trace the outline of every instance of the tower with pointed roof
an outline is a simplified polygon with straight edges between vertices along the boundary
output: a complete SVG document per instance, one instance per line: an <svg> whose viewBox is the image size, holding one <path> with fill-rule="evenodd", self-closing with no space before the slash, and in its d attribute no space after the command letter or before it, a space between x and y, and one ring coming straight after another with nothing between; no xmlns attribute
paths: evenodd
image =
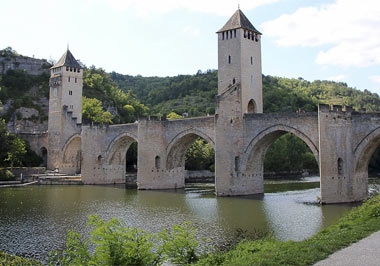
<svg viewBox="0 0 380 266"><path fill-rule="evenodd" d="M50 88L49 103L48 132L48 156L48 169L62 168L62 148L70 135L74 134L82 121L82 98L83 76L83 69L81 66L71 53L69 49L67 50L55 65L51 67L51 74L49 84Z"/></svg>
<svg viewBox="0 0 380 266"><path fill-rule="evenodd" d="M232 85L240 86L241 90L241 113L263 113L262 90L261 50L261 34L252 24L239 8L222 28L217 32L218 36L218 94L221 95Z"/></svg>

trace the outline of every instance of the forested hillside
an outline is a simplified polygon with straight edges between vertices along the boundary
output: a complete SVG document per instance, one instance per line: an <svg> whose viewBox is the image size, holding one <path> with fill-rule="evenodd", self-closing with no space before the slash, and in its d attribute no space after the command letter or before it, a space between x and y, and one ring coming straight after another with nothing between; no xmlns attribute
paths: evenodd
<svg viewBox="0 0 380 266"><path fill-rule="evenodd" d="M114 72L110 73L111 77L123 91L132 91L142 103L150 107L150 112L165 115L173 111L179 114L186 112L191 116L196 116L215 113L215 97L217 93L217 70L209 70L205 72L198 71L196 75L181 75L173 77L149 77L122 75ZM317 104L322 103L348 105L352 106L357 110L365 108L369 111L380 111L380 98L377 94L348 87L346 83L329 81L322 81L318 80L311 82L305 80L301 78L293 79L269 76L263 75L263 90L264 112L295 112L300 108L306 111L317 111Z"/></svg>

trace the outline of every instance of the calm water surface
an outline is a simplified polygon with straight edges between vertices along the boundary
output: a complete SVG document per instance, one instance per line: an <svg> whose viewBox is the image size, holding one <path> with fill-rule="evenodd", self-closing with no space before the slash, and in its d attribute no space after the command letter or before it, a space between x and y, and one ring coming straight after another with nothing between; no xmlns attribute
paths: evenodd
<svg viewBox="0 0 380 266"><path fill-rule="evenodd" d="M129 226L137 227L152 232L157 232L174 224L190 221L198 227L200 236L209 237L217 244L233 236L238 228L250 231L257 229L267 229L273 231L277 238L283 240L300 240L310 237L322 228L327 226L334 222L348 211L353 205L328 205L321 206L317 204L317 198L320 194L318 176L294 181L283 180L279 181L266 181L265 194L259 197L215 197L212 185L191 186L184 190L170 191L138 191L134 189L126 189L122 187L96 186L32 186L21 188L8 188L0 190L0 250L36 259L45 260L49 251L62 248L65 242L66 234L69 229L74 229L83 233L87 231L86 224L88 215L96 214L105 219L116 217L123 219Z"/></svg>

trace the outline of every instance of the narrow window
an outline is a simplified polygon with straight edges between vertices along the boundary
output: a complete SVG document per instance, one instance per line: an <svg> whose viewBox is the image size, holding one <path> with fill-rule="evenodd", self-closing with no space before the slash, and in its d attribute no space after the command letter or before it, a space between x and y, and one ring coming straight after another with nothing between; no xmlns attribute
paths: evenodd
<svg viewBox="0 0 380 266"><path fill-rule="evenodd" d="M234 38L236 38L236 29L234 29Z"/></svg>
<svg viewBox="0 0 380 266"><path fill-rule="evenodd" d="M338 163L337 161L338 167L338 173L339 175L343 174L343 159L342 158L338 158Z"/></svg>
<svg viewBox="0 0 380 266"><path fill-rule="evenodd" d="M236 81L234 77L233 79L233 83L234 85Z"/></svg>
<svg viewBox="0 0 380 266"><path fill-rule="evenodd" d="M231 64L231 56L229 54L228 59L228 63Z"/></svg>
<svg viewBox="0 0 380 266"><path fill-rule="evenodd" d="M161 165L160 158L161 157L157 156L155 158L155 167L156 169L160 169Z"/></svg>
<svg viewBox="0 0 380 266"><path fill-rule="evenodd" d="M80 73L80 69L77 69L77 72Z"/></svg>
<svg viewBox="0 0 380 266"><path fill-rule="evenodd" d="M222 32L222 40L224 40L224 32Z"/></svg>
<svg viewBox="0 0 380 266"><path fill-rule="evenodd" d="M66 71L69 71L69 67L66 67Z"/></svg>
<svg viewBox="0 0 380 266"><path fill-rule="evenodd" d="M228 31L226 31L226 40L228 40Z"/></svg>
<svg viewBox="0 0 380 266"><path fill-rule="evenodd" d="M77 78L75 78L75 83L77 83Z"/></svg>
<svg viewBox="0 0 380 266"><path fill-rule="evenodd" d="M72 70L74 69L70 68L70 72L72 72Z"/></svg>
<svg viewBox="0 0 380 266"><path fill-rule="evenodd" d="M247 33L245 29L244 32L244 38L247 38Z"/></svg>
<svg viewBox="0 0 380 266"><path fill-rule="evenodd" d="M69 95L72 95L72 91L70 89L69 91Z"/></svg>
<svg viewBox="0 0 380 266"><path fill-rule="evenodd" d="M230 37L232 40L232 29L230 32Z"/></svg>
<svg viewBox="0 0 380 266"><path fill-rule="evenodd" d="M76 68L74 68L74 72L76 72Z"/></svg>
<svg viewBox="0 0 380 266"><path fill-rule="evenodd" d="M235 159L235 171L238 172L240 171L240 160L239 156L236 156Z"/></svg>
<svg viewBox="0 0 380 266"><path fill-rule="evenodd" d="M251 56L250 60L251 58L251 66L253 63L253 57Z"/></svg>
<svg viewBox="0 0 380 266"><path fill-rule="evenodd" d="M70 77L68 77L68 82L70 82Z"/></svg>
<svg viewBox="0 0 380 266"><path fill-rule="evenodd" d="M253 99L251 99L248 104L247 109L247 113L256 113L256 105Z"/></svg>

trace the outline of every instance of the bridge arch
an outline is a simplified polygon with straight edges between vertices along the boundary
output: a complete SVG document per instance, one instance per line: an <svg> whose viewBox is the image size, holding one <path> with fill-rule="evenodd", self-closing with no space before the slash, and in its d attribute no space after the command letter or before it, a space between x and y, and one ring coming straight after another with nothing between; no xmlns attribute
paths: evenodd
<svg viewBox="0 0 380 266"><path fill-rule="evenodd" d="M81 138L79 134L75 134L66 140L66 141L62 149L63 151L62 165L62 169L60 169L61 172L69 174L79 174L81 171Z"/></svg>
<svg viewBox="0 0 380 266"><path fill-rule="evenodd" d="M166 168L170 170L176 168L185 166L185 156L186 152L197 138L201 137L211 145L215 151L215 142L211 137L199 130L191 128L183 131L176 135L169 143L166 148L167 155L166 158Z"/></svg>
<svg viewBox="0 0 380 266"><path fill-rule="evenodd" d="M319 164L319 151L316 144L305 134L299 130L295 128L288 126L279 124L269 127L262 131L250 141L245 150L243 156L242 164L241 168L242 172L248 175L253 175L258 174L263 175L264 169L264 160L266 152L273 142L283 135L287 133L291 133L303 140L312 152L315 158L317 163Z"/></svg>
<svg viewBox="0 0 380 266"><path fill-rule="evenodd" d="M124 165L125 168L126 153L133 142L138 142L138 138L134 135L129 133L124 133L122 134L117 136L112 140L108 146L106 154L106 160L107 164L111 164Z"/></svg>
<svg viewBox="0 0 380 266"><path fill-rule="evenodd" d="M361 178L363 182L367 184L368 174L368 166L371 158L373 154L380 144L380 126L372 131L361 140L354 150L355 162L355 178Z"/></svg>

